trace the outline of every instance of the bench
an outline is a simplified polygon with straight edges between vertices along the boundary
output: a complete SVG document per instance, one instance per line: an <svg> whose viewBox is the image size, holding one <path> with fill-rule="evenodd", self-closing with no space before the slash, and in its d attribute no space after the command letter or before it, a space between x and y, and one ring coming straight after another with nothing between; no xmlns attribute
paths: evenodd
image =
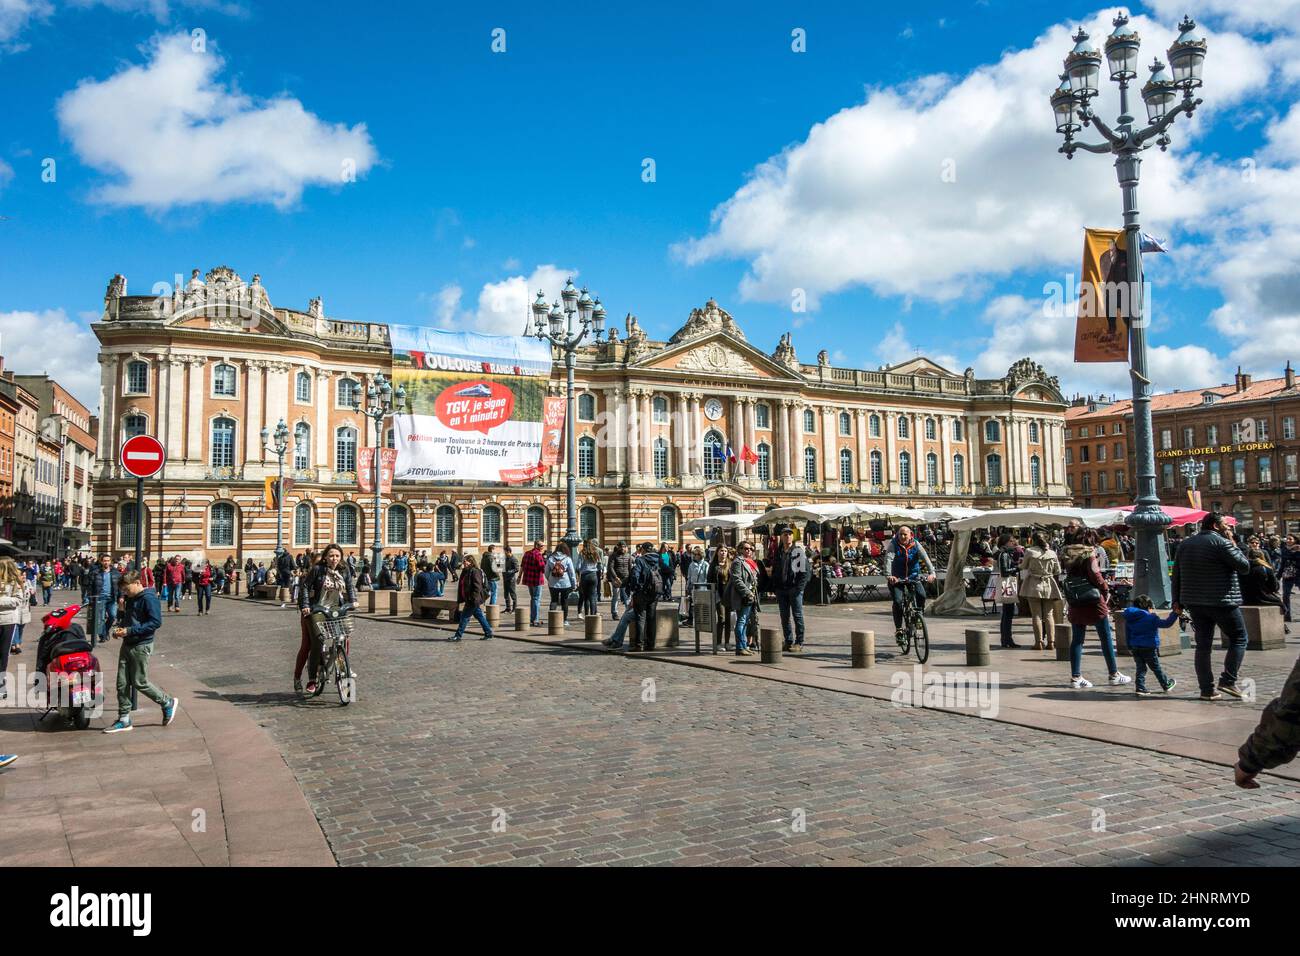
<svg viewBox="0 0 1300 956"><path fill-rule="evenodd" d="M273 584L258 584L253 587L251 596L256 599L276 599L279 589L277 585Z"/></svg>
<svg viewBox="0 0 1300 956"><path fill-rule="evenodd" d="M449 596L438 597L410 597L411 617L428 618L436 621L442 612L447 611L449 622L456 620L459 610L459 602L455 597Z"/></svg>

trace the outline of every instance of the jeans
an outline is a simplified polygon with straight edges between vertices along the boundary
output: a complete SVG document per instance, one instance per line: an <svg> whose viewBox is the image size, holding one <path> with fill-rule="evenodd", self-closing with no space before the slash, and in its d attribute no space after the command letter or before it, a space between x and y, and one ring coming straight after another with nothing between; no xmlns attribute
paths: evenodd
<svg viewBox="0 0 1300 956"><path fill-rule="evenodd" d="M719 600L715 600L714 609L715 618L714 635L714 644L721 643L725 645L730 643L732 633L731 612L728 606Z"/></svg>
<svg viewBox="0 0 1300 956"><path fill-rule="evenodd" d="M1295 579L1282 579L1283 600L1283 604L1285 615L1284 620L1290 623L1292 619L1291 612L1291 594L1296 582Z"/></svg>
<svg viewBox="0 0 1300 956"><path fill-rule="evenodd" d="M512 611L515 607L517 602L516 597L516 585L514 575L506 575L503 581L504 603L506 611Z"/></svg>
<svg viewBox="0 0 1300 956"><path fill-rule="evenodd" d="M20 623L16 625L12 642L12 647L21 647L24 628L25 624ZM0 667L0 671L5 668Z"/></svg>
<svg viewBox="0 0 1300 956"><path fill-rule="evenodd" d="M747 630L754 619L755 606L751 604L743 607L736 612L735 635L735 646L737 652L747 650Z"/></svg>
<svg viewBox="0 0 1300 956"><path fill-rule="evenodd" d="M435 592L436 596L443 596L446 582L446 575L437 571L432 572L436 590Z"/></svg>
<svg viewBox="0 0 1300 956"><path fill-rule="evenodd" d="M611 616L617 616L617 605L621 601L625 608L630 607L627 590L624 585L620 584L611 583L611 605L610 603Z"/></svg>
<svg viewBox="0 0 1300 956"><path fill-rule="evenodd" d="M540 614L542 585L533 585L528 587L530 598L530 624L538 626L541 622Z"/></svg>
<svg viewBox="0 0 1300 956"><path fill-rule="evenodd" d="M52 595L52 587L42 587L43 597L43 604L47 606L50 604Z"/></svg>
<svg viewBox="0 0 1300 956"><path fill-rule="evenodd" d="M467 604L460 613L458 627L454 636L459 639L464 633L468 621L472 617L479 623L483 630L485 637L492 637L493 633L487 620L480 606Z"/></svg>
<svg viewBox="0 0 1300 956"><path fill-rule="evenodd" d="M567 623L569 610L569 598L573 591L572 587L550 587L551 599L549 610L555 610L558 606L563 612L564 619Z"/></svg>
<svg viewBox="0 0 1300 956"><path fill-rule="evenodd" d="M776 591L783 635L783 642L788 648L792 643L792 632L791 619L793 616L793 642L800 646L804 645L805 625L803 610L803 591L793 589L781 589Z"/></svg>
<svg viewBox="0 0 1300 956"><path fill-rule="evenodd" d="M584 574L580 581L580 588L579 611L580 616L599 613L599 577L595 574Z"/></svg>
<svg viewBox="0 0 1300 956"><path fill-rule="evenodd" d="M1135 682L1137 691L1146 691L1145 677L1148 667L1152 671L1163 691L1169 687L1169 679L1161 667L1159 656L1159 649L1155 647L1143 647L1137 648L1129 647L1135 662Z"/></svg>
<svg viewBox="0 0 1300 956"><path fill-rule="evenodd" d="M212 585L200 585L197 587L198 595L198 612L210 611L212 600Z"/></svg>
<svg viewBox="0 0 1300 956"><path fill-rule="evenodd" d="M148 679L148 662L154 645L150 642L129 647L123 647L120 652L117 680L117 691L119 719L128 719L131 711L132 689L136 690L164 708L172 701L166 694Z"/></svg>
<svg viewBox="0 0 1300 956"><path fill-rule="evenodd" d="M1111 621L1109 617L1104 617L1096 623L1095 627L1101 641L1103 655L1109 674L1116 674L1118 670L1113 641ZM1086 625L1072 624L1072 640L1070 649L1072 677L1082 677L1082 665L1083 647L1086 631Z"/></svg>
<svg viewBox="0 0 1300 956"><path fill-rule="evenodd" d="M1214 691L1214 678L1211 659L1214 633L1216 625L1228 640L1228 645L1223 670L1219 680L1220 685L1231 687L1236 685L1246 649L1247 635L1244 619L1239 607L1215 606L1196 606L1187 608L1191 616L1195 641L1195 670L1202 695Z"/></svg>
<svg viewBox="0 0 1300 956"><path fill-rule="evenodd" d="M632 644L632 649L654 650L657 601L640 607L634 600L629 605L609 639L610 647L621 647L628 627L634 622L637 628L637 638Z"/></svg>
<svg viewBox="0 0 1300 956"><path fill-rule="evenodd" d="M903 611L902 603L904 585L910 585L914 591L916 604L919 610L924 611L926 596L925 584L918 580L904 581L900 580L897 584L888 585L892 600L892 613L896 630L901 629L903 625L902 615Z"/></svg>
<svg viewBox="0 0 1300 956"><path fill-rule="evenodd" d="M93 627L92 634L102 640L107 640L114 617L114 609L103 596L95 596L93 607Z"/></svg>
<svg viewBox="0 0 1300 956"><path fill-rule="evenodd" d="M487 581L489 592L489 604L494 605L497 603L498 589L499 580L494 578Z"/></svg>
<svg viewBox="0 0 1300 956"><path fill-rule="evenodd" d="M7 670L11 646L14 640L14 635L18 625L0 625L0 692L7 688Z"/></svg>
<svg viewBox="0 0 1300 956"><path fill-rule="evenodd" d="M181 585L170 585L168 589L168 608L175 607L178 611L180 607L181 591Z"/></svg>
<svg viewBox="0 0 1300 956"><path fill-rule="evenodd" d="M1001 604L1000 621L1000 628L1001 646L1010 648L1014 643L1012 633L1014 620L1017 604L1013 602Z"/></svg>
<svg viewBox="0 0 1300 956"><path fill-rule="evenodd" d="M672 595L673 579L672 575L668 574L663 574L663 587L662 600L671 600Z"/></svg>

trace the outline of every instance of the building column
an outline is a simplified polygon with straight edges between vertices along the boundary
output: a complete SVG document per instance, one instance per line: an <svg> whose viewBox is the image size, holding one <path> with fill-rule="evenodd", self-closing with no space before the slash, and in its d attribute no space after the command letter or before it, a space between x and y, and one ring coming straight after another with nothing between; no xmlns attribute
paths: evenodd
<svg viewBox="0 0 1300 956"><path fill-rule="evenodd" d="M624 425L623 394L620 388L605 388L605 425L603 430L606 443L606 472L620 481L625 469L624 456L624 443L626 432Z"/></svg>
<svg viewBox="0 0 1300 956"><path fill-rule="evenodd" d="M688 471L692 471L700 476L702 481L703 469L703 454L702 443L703 429L702 407L703 395L699 392L693 392L689 394L690 402L690 454L688 459L691 463Z"/></svg>
<svg viewBox="0 0 1300 956"><path fill-rule="evenodd" d="M117 467L117 459L115 439L115 410L119 379L119 357L114 354L101 354L97 357L101 367L100 407L101 413L97 442L98 456L104 462L109 474Z"/></svg>
<svg viewBox="0 0 1300 956"><path fill-rule="evenodd" d="M185 457L186 461L200 464L204 463L203 448L203 434L205 426L203 415L205 393L204 386L204 369L207 359L201 356L188 356L186 360L188 367L188 399L186 412L188 425Z"/></svg>
<svg viewBox="0 0 1300 956"><path fill-rule="evenodd" d="M913 487L919 491L924 487L925 471L924 416L919 413L912 413L911 417L912 425L913 455Z"/></svg>
<svg viewBox="0 0 1300 956"><path fill-rule="evenodd" d="M882 413L886 447L884 467L883 482L886 492L891 494L897 493L899 476L898 471L897 450L896 446L898 413L888 410Z"/></svg>
<svg viewBox="0 0 1300 956"><path fill-rule="evenodd" d="M245 463L261 463L264 455L260 432L263 426L262 371L266 363L259 360L248 360L245 365L247 371L246 384L244 427L245 437Z"/></svg>
<svg viewBox="0 0 1300 956"><path fill-rule="evenodd" d="M744 424L744 445L757 456L756 419L756 402L753 396L747 396L743 401ZM757 477L757 467L756 463L746 465L746 474Z"/></svg>
<svg viewBox="0 0 1300 956"><path fill-rule="evenodd" d="M331 440L329 433L329 410L334 400L333 390L331 386L331 373L319 369L316 373L316 422L314 427L316 448L313 457L313 464L318 470L318 475L324 480L326 472L333 469L333 461L330 454Z"/></svg>
<svg viewBox="0 0 1300 956"><path fill-rule="evenodd" d="M823 482L828 485L833 482L838 483L839 472L838 465L838 412L828 407L822 407L822 438Z"/></svg>
<svg viewBox="0 0 1300 956"><path fill-rule="evenodd" d="M652 396L650 390L642 390L640 396L642 425L639 436L642 474L653 476L653 431Z"/></svg>
<svg viewBox="0 0 1300 956"><path fill-rule="evenodd" d="M980 424L978 417L968 417L966 421L967 467L967 484L974 488L978 485L983 483L982 473L982 463L979 456Z"/></svg>
<svg viewBox="0 0 1300 956"><path fill-rule="evenodd" d="M856 409L854 413L855 437L855 457L856 461L854 474L858 487L865 487L869 485L869 461L866 443L866 429L867 415L864 409Z"/></svg>
<svg viewBox="0 0 1300 956"><path fill-rule="evenodd" d="M266 425L273 432L282 419L289 426L292 435L292 427L289 421L289 391L291 386L290 369L289 364L276 362L267 364L266 385Z"/></svg>
<svg viewBox="0 0 1300 956"><path fill-rule="evenodd" d="M749 467L744 461L742 455L745 442L745 397L737 396L732 399L729 415L729 429L730 435L729 442L736 457L735 473L737 477L748 475Z"/></svg>
<svg viewBox="0 0 1300 956"><path fill-rule="evenodd" d="M683 392L677 394L677 420L671 430L673 440L678 444L677 453L678 466L677 473L679 478L684 478L691 472L691 450L693 445L691 431L691 421L689 417L689 402L687 393Z"/></svg>
<svg viewBox="0 0 1300 956"><path fill-rule="evenodd" d="M804 407L801 403L797 401L791 404L789 413L791 442L790 469L791 476L801 480L806 480L802 462L804 441L802 426L803 411Z"/></svg>
<svg viewBox="0 0 1300 956"><path fill-rule="evenodd" d="M173 356L168 359L167 390L167 419L165 426L167 456L169 461L181 462L183 458L184 435L183 430L185 398L184 391L184 372L185 362L181 357Z"/></svg>
<svg viewBox="0 0 1300 956"><path fill-rule="evenodd" d="M784 480L788 473L789 462L788 439L787 434L789 421L788 406L789 398L771 402L771 419L773 439L773 476L775 480Z"/></svg>
<svg viewBox="0 0 1300 956"><path fill-rule="evenodd" d="M951 453L951 421L948 415L941 415L936 418L939 431L940 445L939 480L942 493L950 495L952 486Z"/></svg>

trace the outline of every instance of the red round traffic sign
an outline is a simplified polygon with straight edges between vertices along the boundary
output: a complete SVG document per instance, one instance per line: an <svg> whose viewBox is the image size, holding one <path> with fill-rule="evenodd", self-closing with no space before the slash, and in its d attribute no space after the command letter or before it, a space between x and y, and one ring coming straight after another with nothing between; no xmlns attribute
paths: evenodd
<svg viewBox="0 0 1300 956"><path fill-rule="evenodd" d="M161 470L165 462L165 448L156 438L146 435L138 435L129 439L123 444L121 452L121 463L123 468L129 475L139 478L149 478Z"/></svg>

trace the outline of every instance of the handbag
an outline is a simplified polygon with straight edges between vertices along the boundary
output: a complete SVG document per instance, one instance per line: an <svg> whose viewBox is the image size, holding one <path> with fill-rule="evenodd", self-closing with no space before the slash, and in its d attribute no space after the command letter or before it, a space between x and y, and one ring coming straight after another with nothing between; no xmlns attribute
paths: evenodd
<svg viewBox="0 0 1300 956"><path fill-rule="evenodd" d="M1019 579L1014 576L1009 576L1001 579L999 583L997 594L997 602L1001 604L1014 604L1018 602L1019 598Z"/></svg>
<svg viewBox="0 0 1300 956"><path fill-rule="evenodd" d="M1079 605L1083 606L1099 604L1101 600L1101 591L1086 578L1070 575L1065 578L1063 590L1067 603L1073 606Z"/></svg>

